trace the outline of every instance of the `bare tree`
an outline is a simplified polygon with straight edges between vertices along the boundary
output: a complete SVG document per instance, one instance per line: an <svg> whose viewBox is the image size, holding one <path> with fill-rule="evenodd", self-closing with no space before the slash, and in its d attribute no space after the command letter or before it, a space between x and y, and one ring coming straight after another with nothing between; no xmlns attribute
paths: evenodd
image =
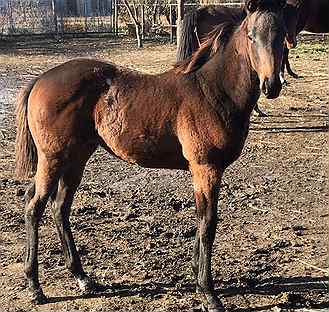
<svg viewBox="0 0 329 312"><path fill-rule="evenodd" d="M142 37L142 33L141 35L142 29L141 24L138 20L138 6L140 6L144 4L140 3L136 3L135 1L129 1L132 3L128 4L130 3L126 0L123 0L123 2L133 23L134 23L136 33L137 43L138 48L142 48L143 46Z"/></svg>
<svg viewBox="0 0 329 312"><path fill-rule="evenodd" d="M178 47L181 39L182 33L182 26L184 15L184 8L185 0L177 0L177 18L176 22L177 28L177 45Z"/></svg>

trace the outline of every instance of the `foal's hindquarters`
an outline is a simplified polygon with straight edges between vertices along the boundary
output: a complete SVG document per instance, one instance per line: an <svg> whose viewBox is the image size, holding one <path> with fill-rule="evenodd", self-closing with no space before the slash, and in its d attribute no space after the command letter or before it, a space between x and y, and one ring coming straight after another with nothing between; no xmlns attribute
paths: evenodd
<svg viewBox="0 0 329 312"><path fill-rule="evenodd" d="M20 105L26 107L26 116L19 116L29 130L31 136L30 141L34 142L37 155L36 171L33 182L26 193L26 208L25 213L27 244L25 266L25 273L33 300L40 303L46 301L38 280L38 224L42 216L48 201L50 198L53 215L64 252L66 266L78 280L80 287L84 290L90 290L94 285L85 273L82 267L72 235L69 218L72 201L81 180L86 162L99 144L94 125L92 121L93 106L99 99L104 87L97 82L99 73L92 70L92 68L99 68L96 63L89 61L82 66L77 63L67 63L51 70L42 75L31 88L31 92L22 97ZM28 130L24 136L29 136Z"/></svg>

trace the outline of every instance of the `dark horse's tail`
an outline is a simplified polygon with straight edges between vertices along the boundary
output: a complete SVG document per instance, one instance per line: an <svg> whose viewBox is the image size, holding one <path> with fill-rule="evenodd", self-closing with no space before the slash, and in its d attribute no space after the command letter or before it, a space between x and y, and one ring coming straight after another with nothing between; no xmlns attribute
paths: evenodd
<svg viewBox="0 0 329 312"><path fill-rule="evenodd" d="M24 178L28 177L30 173L32 173L36 170L37 162L37 150L30 131L27 118L28 108L28 99L32 89L37 80L37 78L29 83L29 85L22 90L17 101L16 114L17 133L16 136L16 167L15 172L17 177Z"/></svg>
<svg viewBox="0 0 329 312"><path fill-rule="evenodd" d="M198 13L197 11L188 14L184 16L183 23L181 31L181 39L179 45L177 49L177 62L183 61L184 60L188 58L192 55L194 51L196 51L199 45L198 39L197 37L196 30Z"/></svg>

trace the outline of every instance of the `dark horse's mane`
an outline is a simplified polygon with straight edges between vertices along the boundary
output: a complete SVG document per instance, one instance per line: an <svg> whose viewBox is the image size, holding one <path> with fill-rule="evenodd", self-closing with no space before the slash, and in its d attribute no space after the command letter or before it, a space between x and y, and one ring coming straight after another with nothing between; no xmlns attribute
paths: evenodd
<svg viewBox="0 0 329 312"><path fill-rule="evenodd" d="M229 40L234 31L238 25L238 24L231 22L224 22L224 23L217 25L207 36L202 43L199 48L192 56L185 60L179 62L175 64L175 70L177 74L187 74L196 71L212 58L215 53L222 47L224 47Z"/></svg>

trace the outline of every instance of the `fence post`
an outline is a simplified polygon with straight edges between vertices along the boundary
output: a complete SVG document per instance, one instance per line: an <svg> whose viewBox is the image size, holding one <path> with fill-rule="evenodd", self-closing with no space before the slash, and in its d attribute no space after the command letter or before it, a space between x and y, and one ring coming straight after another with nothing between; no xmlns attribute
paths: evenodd
<svg viewBox="0 0 329 312"><path fill-rule="evenodd" d="M145 34L145 7L143 3L141 6L141 39L144 40Z"/></svg>
<svg viewBox="0 0 329 312"><path fill-rule="evenodd" d="M55 35L58 35L58 26L57 13L57 9L56 0L52 0L52 7L53 19L55 30L54 28Z"/></svg>
<svg viewBox="0 0 329 312"><path fill-rule="evenodd" d="M169 4L169 11L170 27L170 43L174 43L174 33L173 16L173 6L171 2Z"/></svg>
<svg viewBox="0 0 329 312"><path fill-rule="evenodd" d="M13 14L12 1L10 0L8 0L8 4L9 16L9 28L8 30L9 34L13 34L14 32L14 23Z"/></svg>
<svg viewBox="0 0 329 312"><path fill-rule="evenodd" d="M60 12L59 11L60 15L60 26L61 36L63 39L64 33L64 5L63 0L59 0L59 5L56 7L58 7Z"/></svg>
<svg viewBox="0 0 329 312"><path fill-rule="evenodd" d="M88 29L88 19L87 14L88 16L87 4L85 0L84 3L84 16L85 28L84 26L85 30L85 33L87 33Z"/></svg>
<svg viewBox="0 0 329 312"><path fill-rule="evenodd" d="M114 0L114 26L115 34L117 37L118 33L118 0Z"/></svg>

